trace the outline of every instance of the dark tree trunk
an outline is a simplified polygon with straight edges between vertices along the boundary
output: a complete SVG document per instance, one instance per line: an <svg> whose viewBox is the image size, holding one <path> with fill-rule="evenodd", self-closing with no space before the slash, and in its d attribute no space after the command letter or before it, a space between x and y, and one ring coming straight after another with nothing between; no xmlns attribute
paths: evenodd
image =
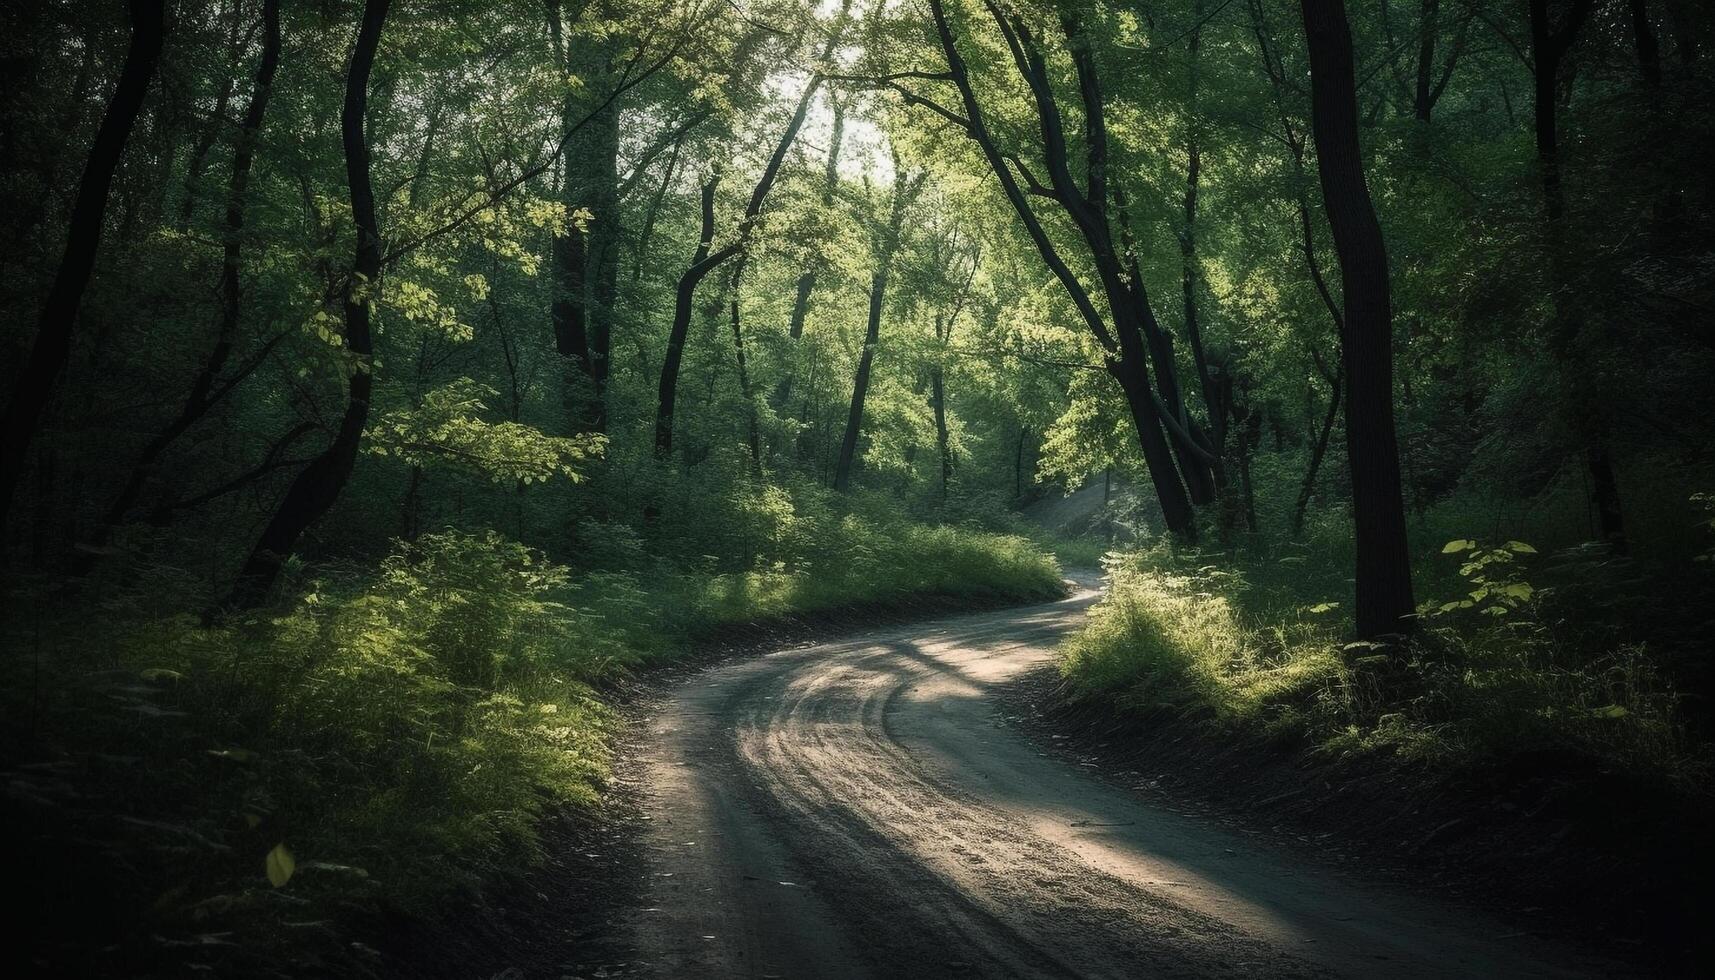
<svg viewBox="0 0 1715 980"><path fill-rule="evenodd" d="M1142 366L1141 356L1108 361L1108 371L1119 383L1128 405L1148 472L1155 487L1166 527L1182 539L1194 540L1196 536L1195 512L1174 465L1173 451L1166 438L1148 378Z"/></svg>
<svg viewBox="0 0 1715 980"><path fill-rule="evenodd" d="M622 236L618 190L619 112L617 105L610 107L591 123L599 151L597 159L600 170L593 208L596 218L590 229L589 260L590 266L586 273L589 357L594 392L589 426L591 431L606 432L608 425L608 389L611 370L612 328L618 293L619 242Z"/></svg>
<svg viewBox="0 0 1715 980"><path fill-rule="evenodd" d="M730 321L741 393L744 403L747 443L753 475L761 477L762 471L759 423L754 395L750 379L742 329L739 291L746 260L741 257L729 285Z"/></svg>
<svg viewBox="0 0 1715 980"><path fill-rule="evenodd" d="M1362 640L1410 631L1414 607L1392 398L1391 304L1388 263L1381 232L1368 192L1359 145L1352 42L1343 0L1301 0L1311 67L1312 119L1324 203L1340 260L1344 305L1343 352L1347 382L1346 427L1352 481L1356 545L1356 628Z"/></svg>
<svg viewBox="0 0 1715 980"><path fill-rule="evenodd" d="M718 175L704 183L701 192L701 228L699 242L691 263L677 283L674 318L663 361L658 390L658 404L655 434L655 455L664 459L671 455L673 435L673 414L677 398L677 389L684 348L693 315L696 287L714 266L710 253L714 231L714 198L718 183ZM725 256L726 249L716 255Z"/></svg>
<svg viewBox="0 0 1715 980"><path fill-rule="evenodd" d="M946 400L944 370L938 363L932 370L930 380L933 410L936 430L937 452L940 468L940 496L942 500L946 499L953 470L953 463L946 417Z"/></svg>
<svg viewBox="0 0 1715 980"><path fill-rule="evenodd" d="M131 38L119 81L94 140L73 207L66 244L51 290L42 308L34 345L17 378L4 418L4 441L0 448L0 527L4 526L18 484L50 400L69 359L75 323L97 255L112 180L157 67L164 40L164 3L160 0L130 0Z"/></svg>
<svg viewBox="0 0 1715 980"><path fill-rule="evenodd" d="M1662 71L1658 42L1648 12L1646 0L1629 0L1630 12L1639 67L1647 86L1658 89L1662 81Z"/></svg>
<svg viewBox="0 0 1715 980"><path fill-rule="evenodd" d="M263 0L263 45L251 96L235 146L226 204L222 270L219 288L222 313L215 343L193 383L189 394L175 419L152 439L134 463L130 475L93 534L92 543L98 547L105 544L114 529L125 521L152 476L159 457L181 436L203 418L236 381L217 390L216 385L231 355L237 337L241 313L241 265L246 193L257 141L265 116L279 62L281 46L280 0Z"/></svg>
<svg viewBox="0 0 1715 980"><path fill-rule="evenodd" d="M1024 476L1024 462L1027 432L1027 428L1021 424L1019 429L1015 457L1015 486L1014 501L1021 500L1023 496Z"/></svg>
<svg viewBox="0 0 1715 980"><path fill-rule="evenodd" d="M794 300L790 315L788 337L795 341L802 337L811 297L817 277L815 271L807 271L800 276L796 283Z"/></svg>
<svg viewBox="0 0 1715 980"><path fill-rule="evenodd" d="M1204 342L1198 300L1197 220L1202 163L1199 114L1201 27L1192 30L1189 39L1189 87L1187 111L1187 178L1183 204L1184 224L1180 234L1183 316L1187 339L1191 347L1201 395L1209 422L1208 449L1215 461L1208 464L1199 463L1192 468L1198 473L1207 472L1213 494L1222 498L1222 522L1227 525L1233 512L1227 493L1227 481L1222 460L1226 445L1230 408L1230 378L1217 378ZM1193 17L1200 25L1204 6L1200 1L1193 6Z"/></svg>
<svg viewBox="0 0 1715 980"><path fill-rule="evenodd" d="M401 538L408 542L414 542L420 536L422 507L421 502L424 471L422 465L414 465L410 467L406 491L401 508Z"/></svg>
<svg viewBox="0 0 1715 980"><path fill-rule="evenodd" d="M833 488L841 492L848 490L856 458L856 451L861 432L865 399L867 395L885 302L885 294L894 258L898 248L906 210L922 187L925 175L908 180L903 172L901 163L895 154L896 179L890 216L877 241L875 269L872 277L865 339L856 374L847 423L836 464Z"/></svg>
<svg viewBox="0 0 1715 980"><path fill-rule="evenodd" d="M1544 199L1546 249L1555 309L1549 327L1550 341L1569 374L1569 412L1572 430L1583 443L1583 455L1600 536L1617 552L1626 553L1628 543L1615 470L1599 411L1600 400L1594 368L1589 361L1578 294L1579 285L1567 257L1566 207L1558 139L1557 94L1561 66L1593 8L1595 0L1572 0L1559 26L1551 22L1549 0L1529 0L1535 77L1534 134Z"/></svg>
<svg viewBox="0 0 1715 980"><path fill-rule="evenodd" d="M562 101L562 126L571 135L564 156L561 199L569 215L586 214L582 227L576 219L552 241L553 287L550 313L558 353L574 373L568 378L567 404L574 426L584 431L605 432L607 424L606 393L611 347L612 305L617 294L619 109L609 99L583 127L576 125L588 115L590 95L595 89L587 85L570 91ZM558 62L569 73L586 80L607 74L611 68L607 42L564 38L559 0L548 3L550 36Z"/></svg>
<svg viewBox="0 0 1715 980"><path fill-rule="evenodd" d="M870 291L869 310L864 344L855 377L848 418L836 463L832 488L842 492L848 490L861 430L865 400L872 370L875 349L879 339L879 330L889 270L885 266L874 271Z"/></svg>
<svg viewBox="0 0 1715 980"><path fill-rule="evenodd" d="M1121 384L1139 434L1139 441L1169 530L1184 541L1196 539L1195 514L1165 436L1148 375L1149 354L1140 336L1146 300L1140 291L1127 287L1108 225L1105 147L1106 134L1101 100L1087 46L1076 40L1073 45L1086 112L1085 140L1089 177L1089 192L1073 185L1062 122L1038 52L1025 49L1031 41L1021 22L1009 20L998 6L990 9L1013 54L1016 65L1034 93L1053 187L1043 186L1025 171L1032 193L1054 198L1078 227L1099 270L1115 327L1111 331L1089 294L1059 252L1030 205L1011 164L989 132L942 0L930 0L930 9L951 80L958 89L966 117L960 118L928 102L938 113L960 125L976 143L1043 260L1056 277L1107 354L1106 370Z"/></svg>
<svg viewBox="0 0 1715 980"><path fill-rule="evenodd" d="M352 280L343 304L347 349L353 360L346 410L332 442L298 474L283 496L240 573L227 604L249 609L265 601L303 533L335 504L352 473L368 416L373 382L372 304L382 270L382 248L371 179L369 146L365 129L369 81L391 0L366 0L361 25L349 63L341 122L341 130L352 214L357 233Z"/></svg>
<svg viewBox="0 0 1715 980"><path fill-rule="evenodd" d="M1314 494L1317 478L1329 444L1333 427L1337 418L1343 386L1343 381L1339 368L1324 376L1330 386L1330 394L1327 408L1314 440L1311 454L1295 505L1292 523L1292 535L1297 538L1302 532L1308 507Z"/></svg>
<svg viewBox="0 0 1715 980"><path fill-rule="evenodd" d="M1433 106L1433 74L1439 15L1439 0L1422 0L1419 28L1419 42L1413 98L1414 116L1420 122L1430 122Z"/></svg>
<svg viewBox="0 0 1715 980"><path fill-rule="evenodd" d="M675 312L658 387L658 401L655 426L655 455L663 460L671 456L678 377L694 306L696 288L704 278L722 263L745 250L767 197L778 177L785 158L801 129L813 99L824 79L819 73L811 77L800 97L795 110L753 190L733 243L711 253L714 229L712 180L704 189L702 236L691 265L679 279L676 290ZM822 60L830 57L844 31L850 0L844 0L835 26L822 50Z"/></svg>

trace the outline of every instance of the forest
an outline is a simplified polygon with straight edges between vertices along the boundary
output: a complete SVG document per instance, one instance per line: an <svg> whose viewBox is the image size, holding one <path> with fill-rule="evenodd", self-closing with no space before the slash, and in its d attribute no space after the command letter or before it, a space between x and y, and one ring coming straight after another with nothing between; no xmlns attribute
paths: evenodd
<svg viewBox="0 0 1715 980"><path fill-rule="evenodd" d="M1702 0L21 0L0 7L0 750L7 865L24 895L12 976L1699 976L1715 959L1699 910L1715 898L1715 659L1715 71L1715 9Z"/></svg>

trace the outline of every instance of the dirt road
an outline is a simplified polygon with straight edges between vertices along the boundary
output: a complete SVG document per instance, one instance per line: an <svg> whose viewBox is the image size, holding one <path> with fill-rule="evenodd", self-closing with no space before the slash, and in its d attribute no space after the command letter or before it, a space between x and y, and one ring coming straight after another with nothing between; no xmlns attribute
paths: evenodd
<svg viewBox="0 0 1715 980"><path fill-rule="evenodd" d="M1163 810L1044 751L997 720L993 704L999 686L1051 658L1055 642L1079 621L1095 594L1086 579L1070 599L1054 604L945 619L720 667L681 681L652 720L638 774L646 813L644 909L626 915L634 957L623 972L670 977L785 977L1582 976L1608 972L1511 930L1381 885L1369 885L1197 819Z"/></svg>

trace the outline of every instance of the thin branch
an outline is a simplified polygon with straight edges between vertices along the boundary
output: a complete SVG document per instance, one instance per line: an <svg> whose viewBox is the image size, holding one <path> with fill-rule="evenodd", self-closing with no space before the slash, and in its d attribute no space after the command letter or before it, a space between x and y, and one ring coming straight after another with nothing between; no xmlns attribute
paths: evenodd
<svg viewBox="0 0 1715 980"><path fill-rule="evenodd" d="M549 154L535 165L522 170L514 177L491 190L477 203L465 208L446 221L391 248L383 257L383 265L390 265L406 254L457 229L480 213L498 205L515 190L529 181L549 171L567 150L572 138L587 125L613 105L619 97L649 78L677 56L693 32L687 27L664 53L640 72L632 75L642 61L647 44L640 44L637 52L621 74L621 80L605 98L562 134Z"/></svg>

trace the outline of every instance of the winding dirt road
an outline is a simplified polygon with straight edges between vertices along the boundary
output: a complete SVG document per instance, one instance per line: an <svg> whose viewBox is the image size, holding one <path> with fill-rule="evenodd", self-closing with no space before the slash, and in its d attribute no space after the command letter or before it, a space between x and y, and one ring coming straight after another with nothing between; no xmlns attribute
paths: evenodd
<svg viewBox="0 0 1715 980"><path fill-rule="evenodd" d="M716 668L680 682L650 723L638 775L644 790L645 908L626 915L634 959L624 972L670 977L1140 977L1221 976L1501 977L1601 975L1610 972L1497 925L1382 886L1368 885L1196 819L1160 809L1043 751L999 721L993 708L999 686L1051 658L1054 644L1081 619L1095 594L1087 578L1067 601L898 628Z"/></svg>

